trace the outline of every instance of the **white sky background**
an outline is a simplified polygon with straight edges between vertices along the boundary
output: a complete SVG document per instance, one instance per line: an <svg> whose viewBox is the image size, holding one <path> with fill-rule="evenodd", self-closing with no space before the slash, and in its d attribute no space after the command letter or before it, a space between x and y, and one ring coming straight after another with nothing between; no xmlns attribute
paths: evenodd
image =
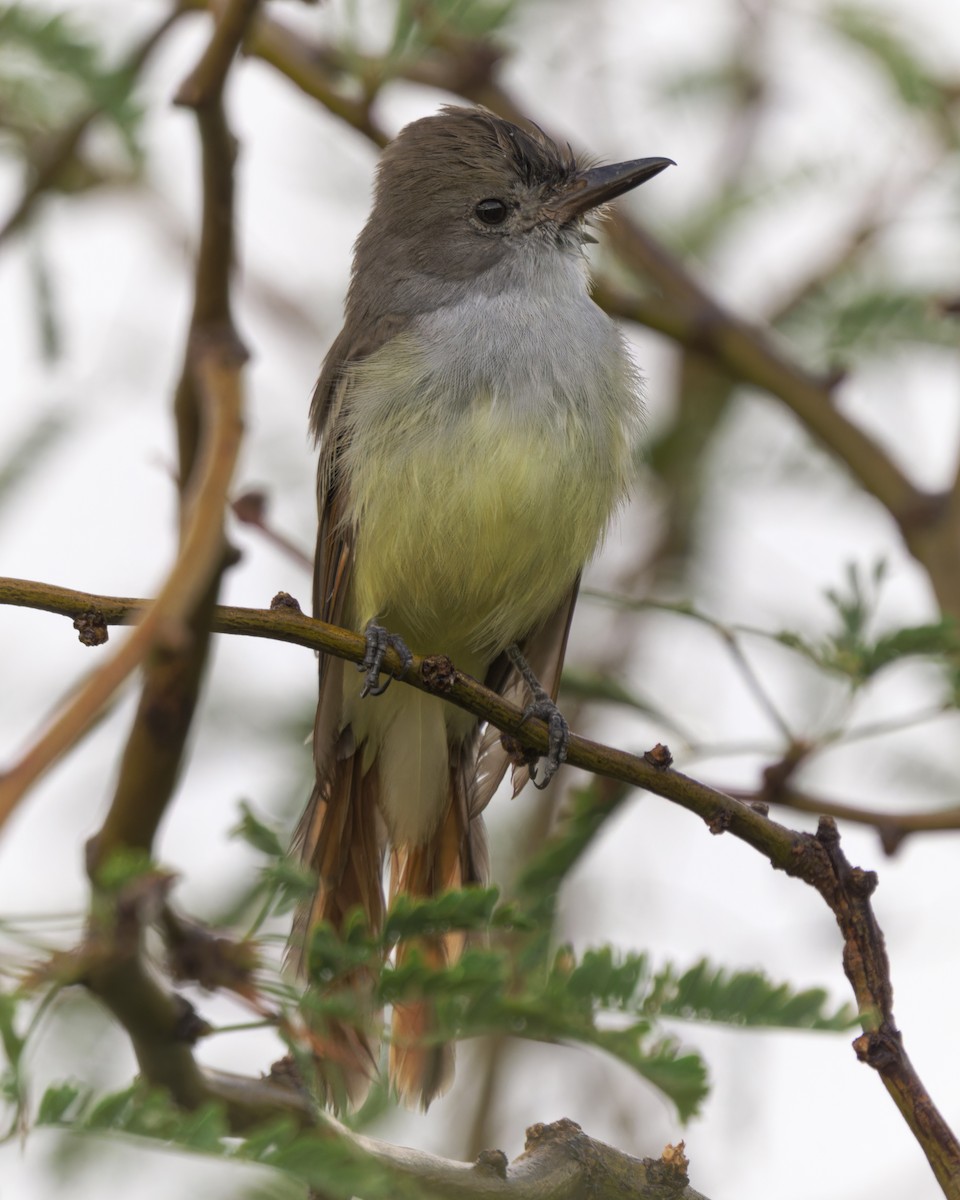
<svg viewBox="0 0 960 1200"><path fill-rule="evenodd" d="M174 550L171 401L187 318L198 193L194 120L166 103L209 33L198 17L169 38L145 75L149 188L46 202L35 233L18 237L0 256L0 306L5 382L0 408L0 460L42 413L69 419L73 430L0 511L0 572L109 594L150 595ZM931 1200L941 1192L878 1078L855 1061L848 1035L751 1034L696 1026L678 1032L707 1056L714 1088L700 1119L680 1131L671 1111L640 1079L582 1050L529 1046L505 1082L494 1141L513 1158L528 1124L570 1116L594 1135L643 1156L685 1137L695 1186L714 1200ZM254 356L247 378L248 430L238 482L269 489L274 523L308 548L314 531L313 459L306 437L306 409L320 359L337 330L353 240L366 215L374 149L259 63L246 62L233 74L228 109L240 140L238 322ZM835 923L818 897L732 838L712 838L694 817L650 796L636 799L613 821L565 891L566 932L579 945L605 940L690 963L703 954L732 967L759 966L800 986L827 985L838 1003L848 999ZM728 620L817 633L827 619L822 590L840 583L847 562L890 561L881 618L890 625L930 618L932 601L885 515L859 495L771 401L753 396L729 420L713 464L711 512L690 593L704 608ZM657 85L682 69L710 65L733 33L734 4L713 0L652 4L631 0L531 3L514 28L517 49L504 79L534 118L609 161L664 153L680 164L625 202L657 230L693 206L722 168L723 128L701 102L663 102ZM758 141L762 176L772 181L816 162L820 173L741 218L703 273L719 295L750 316L841 237L860 198L924 159L923 140L862 56L825 36L816 0L782 7L767 48L777 95ZM243 797L270 819L292 821L296 797L306 795L310 753L289 736L290 758L277 760L276 726L311 722L316 668L303 649L225 638L217 644L195 751L160 840L161 861L183 874L175 897L188 912L211 913L257 860L227 836ZM889 943L898 1018L911 1057L949 1123L960 1127L960 1044L951 1019L960 979L960 885L954 836L912 840L889 862L870 833L845 830L847 855L882 875L876 908ZM38 787L0 846L0 913L83 909L82 844L100 822L134 698L130 692L117 711ZM957 356L930 350L897 354L845 385L842 401L930 489L948 481L958 441ZM629 681L712 743L770 740L771 732L714 640L690 622L646 618ZM35 732L53 700L97 662L61 618L0 606L0 762L9 761ZM808 782L835 797L904 808L930 801L916 768L945 777L941 802L956 800L956 720L901 738L882 756L872 744L836 754ZM124 1150L72 1166L71 1196L101 1196L106 1185L133 1200L235 1194L240 1180L221 1165ZM955 179L926 186L883 242L890 261L933 293L956 294L960 278ZM69 1045L51 1035L37 1053L39 1080L96 1073L106 1086L121 1086L133 1068L125 1044L90 1010ZM225 603L264 605L281 588L309 603L308 577L262 540L236 529L244 561L226 577ZM839 715L837 695L775 651L755 649L756 660L799 731L818 732ZM457 1157L470 1109L470 1053L462 1053L457 1088L426 1117L402 1117L381 1133ZM919 45L946 72L960 75L960 28L954 0L890 0L881 7L908 18ZM52 1137L0 1148L2 1200L45 1200L63 1189L46 1160ZM164 12L161 3L90 0L73 8L120 51ZM40 249L52 271L65 351L54 367L42 361L29 281L31 256ZM643 329L631 335L646 375L652 426L665 416L675 364L667 345ZM910 711L935 693L929 672L900 668L862 717ZM202 1053L220 1067L258 1072L276 1055L269 1036L217 1038ZM389 130L437 107L436 93L397 84L378 107ZM653 722L604 717L603 738L637 750L664 736ZM348 4L332 2L314 10L277 4L275 12L321 34L340 27ZM640 503L608 541L610 561L652 535L652 517ZM754 785L758 759L748 755L692 768L709 781ZM495 851L521 823L526 795L493 814ZM605 610L582 603L574 645L604 634ZM14 203L18 180L0 172L0 212ZM360 4L373 31L385 6ZM203 1014L227 1014L224 1005L200 998Z"/></svg>

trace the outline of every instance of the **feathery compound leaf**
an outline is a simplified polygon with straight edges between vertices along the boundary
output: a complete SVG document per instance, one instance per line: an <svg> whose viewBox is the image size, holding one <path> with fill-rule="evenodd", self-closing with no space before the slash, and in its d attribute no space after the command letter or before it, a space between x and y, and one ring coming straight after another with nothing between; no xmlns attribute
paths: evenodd
<svg viewBox="0 0 960 1200"><path fill-rule="evenodd" d="M900 352L906 343L954 346L956 341L956 320L928 295L890 283L885 286L865 284L856 277L845 275L814 291L780 325L806 344L817 359L826 364L868 356L883 357Z"/></svg>
<svg viewBox="0 0 960 1200"><path fill-rule="evenodd" d="M847 677L854 687L860 687L886 667L909 657L955 658L960 647L960 639L955 622L948 618L935 623L903 627L877 636L870 633L869 626L874 619L878 603L879 591L885 568L883 563L878 563L872 571L872 591L865 584L862 571L854 564L848 565L846 589L829 589L825 595L838 619L838 628L820 641L811 641L791 632L783 631L774 636L777 641L807 658L820 668Z"/></svg>
<svg viewBox="0 0 960 1200"><path fill-rule="evenodd" d="M448 891L432 897L415 897L401 893L395 899L384 922L383 941L388 946L400 940L458 930L468 932L484 930L490 927L499 896L498 888L492 887Z"/></svg>
<svg viewBox="0 0 960 1200"><path fill-rule="evenodd" d="M0 8L0 101L4 126L29 149L36 136L61 128L85 109L93 108L108 119L120 135L130 159L137 164L141 158L138 140L141 112L130 96L134 80L128 72L106 65L99 44L61 14L50 16L28 4L13 4Z"/></svg>
<svg viewBox="0 0 960 1200"><path fill-rule="evenodd" d="M844 1005L834 1011L827 1011L828 995L823 989L794 990L789 984L776 984L760 971L731 972L703 960L678 976L673 966L667 966L654 977L649 994L641 1009L647 1014L754 1027L771 1027L844 1032L857 1022L857 1014L851 1006Z"/></svg>

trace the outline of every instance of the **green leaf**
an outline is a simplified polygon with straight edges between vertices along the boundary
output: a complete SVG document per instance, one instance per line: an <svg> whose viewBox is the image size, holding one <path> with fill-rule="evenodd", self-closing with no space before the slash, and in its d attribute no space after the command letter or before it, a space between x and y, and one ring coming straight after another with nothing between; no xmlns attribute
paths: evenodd
<svg viewBox="0 0 960 1200"><path fill-rule="evenodd" d="M240 804L241 820L230 830L230 836L243 840L260 852L272 858L280 859L284 857L285 852L278 835L258 818L246 802L242 800Z"/></svg>
<svg viewBox="0 0 960 1200"><path fill-rule="evenodd" d="M820 641L812 641L790 631L781 631L775 635L775 640L807 658L821 669L846 677L854 687L860 687L888 666L908 658L924 657L955 662L960 651L960 634L954 621L948 617L938 622L895 629L877 636L871 634L870 627L874 620L884 571L883 563L878 563L873 569L869 590L861 570L854 565L848 566L846 589L829 589L826 596L838 620L838 627Z"/></svg>
<svg viewBox="0 0 960 1200"><path fill-rule="evenodd" d="M429 936L456 930L465 931L479 931L490 927L500 891L494 887L484 888L477 887L445 892L431 897L415 897L401 893L396 897L385 919L382 942L388 946L398 941L419 936Z"/></svg>
<svg viewBox="0 0 960 1200"><path fill-rule="evenodd" d="M272 898L268 910L277 915L283 915L293 910L297 905L310 899L316 890L316 878L312 872L289 859L280 859L261 870L261 892L265 892Z"/></svg>
<svg viewBox="0 0 960 1200"><path fill-rule="evenodd" d="M131 1086L120 1091L108 1094L95 1103L83 1122L83 1128L92 1131L122 1130L126 1128L129 1117L140 1089L136 1086Z"/></svg>
<svg viewBox="0 0 960 1200"><path fill-rule="evenodd" d="M842 1032L852 1027L857 1021L857 1013L849 1004L829 1011L827 992L820 988L796 991L790 984L772 982L762 971L731 972L704 959L679 975L672 966L667 966L653 979L648 997L642 1006L643 1012L657 1016L668 1016L695 1021L707 1021L744 1026Z"/></svg>
<svg viewBox="0 0 960 1200"><path fill-rule="evenodd" d="M211 1102L191 1113L184 1114L182 1120L176 1128L175 1140L179 1145L210 1154L216 1153L220 1150L223 1140L230 1135L230 1128L223 1105Z"/></svg>
<svg viewBox="0 0 960 1200"><path fill-rule="evenodd" d="M641 983L649 974L647 956L640 954L629 954L620 958L608 945L599 949L585 951L579 963L567 977L565 986L572 996L587 998L607 1009L625 1009L634 998ZM572 951L560 950L559 958L572 956Z"/></svg>
<svg viewBox="0 0 960 1200"><path fill-rule="evenodd" d="M68 1114L71 1109L76 1109L78 1099L87 1094L80 1086L73 1083L62 1083L49 1086L42 1097L39 1106L36 1121L38 1125L56 1125L68 1120Z"/></svg>
<svg viewBox="0 0 960 1200"><path fill-rule="evenodd" d="M16 1031L15 1020L18 1004L14 996L5 992L0 992L0 1037L6 1058L13 1068L18 1068L26 1042Z"/></svg>
<svg viewBox="0 0 960 1200"><path fill-rule="evenodd" d="M706 1067L699 1054L681 1051L672 1041L663 1041L653 1048L639 1061L633 1065L638 1072L672 1101L676 1107L680 1120L686 1122L698 1114L701 1104L709 1093L709 1082Z"/></svg>

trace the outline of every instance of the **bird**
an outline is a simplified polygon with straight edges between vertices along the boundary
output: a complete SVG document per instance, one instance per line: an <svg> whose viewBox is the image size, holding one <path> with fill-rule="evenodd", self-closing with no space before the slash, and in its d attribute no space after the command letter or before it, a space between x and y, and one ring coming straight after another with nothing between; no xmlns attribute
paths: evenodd
<svg viewBox="0 0 960 1200"><path fill-rule="evenodd" d="M338 930L356 909L374 933L384 926L386 864L389 896L425 897L486 882L488 869L483 812L511 764L515 794L537 770L512 760L497 731L434 695L380 681L385 649L445 656L504 696L551 720L552 750L539 784L550 778L563 755L566 730L554 704L581 575L627 493L643 421L639 374L616 324L591 300L585 245L595 240L586 222L608 202L672 165L662 157L591 167L533 124L521 126L483 108L451 105L405 126L380 156L371 213L356 242L342 329L324 359L310 409L310 426L319 449L317 538L312 611L321 620L365 632L368 652L359 674L341 659L320 655L318 700L313 737L315 785L295 836L295 850L317 878L315 892L296 914L290 952L301 973L307 970L311 932L324 921ZM431 1037L431 1004L417 997L393 1006L388 1073L401 1101L426 1108L453 1078L453 1049ZM360 1104L377 1069L376 1032L338 1017L327 1021L317 1041L328 1100L340 1107ZM463 937L452 934L419 939L415 951L428 966L450 965L462 951ZM414 951L401 943L398 962Z"/></svg>

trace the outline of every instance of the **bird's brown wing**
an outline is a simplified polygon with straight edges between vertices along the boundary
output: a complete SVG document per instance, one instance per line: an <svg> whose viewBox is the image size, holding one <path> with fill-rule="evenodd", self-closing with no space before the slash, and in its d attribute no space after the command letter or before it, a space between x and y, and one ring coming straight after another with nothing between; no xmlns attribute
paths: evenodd
<svg viewBox="0 0 960 1200"><path fill-rule="evenodd" d="M319 692L313 739L316 784L294 835L293 852L317 876L317 888L308 902L301 903L295 915L287 957L301 974L306 972L311 930L325 920L340 929L347 913L359 906L372 930L380 929L384 911L382 877L385 837L378 806L377 771L364 771L349 727L342 728L343 672L353 668L341 659L319 655ZM343 625L350 588L356 531L346 518L349 496L341 467L346 431L341 417L351 384L350 367L376 351L409 324L408 318L384 317L368 335L358 338L345 327L326 356L311 404L310 425L320 449L317 485L319 519L313 582L313 616L332 624ZM307 1012L309 1033L314 1042L318 1079L330 1103L339 1108L359 1106L377 1070L379 1017L370 1001L370 979L357 972L343 984L359 1002L357 1023Z"/></svg>
<svg viewBox="0 0 960 1200"><path fill-rule="evenodd" d="M316 785L295 833L293 849L303 863L318 872L319 886L310 904L301 906L295 917L289 957L302 969L304 945L309 931L320 919L335 922L358 903L375 927L382 918L381 877L383 847L380 821L370 787L360 788L361 775L342 766L352 757L352 736L349 729L340 729L344 670L352 668L341 659L319 655L319 693L313 739ZM342 624L351 580L355 531L344 517L348 509L347 483L340 468L344 446L343 407L350 388L350 366L368 357L408 326L409 318L390 314L360 338L345 327L333 344L323 365L311 404L310 425L320 449L317 485L319 518L313 584L313 616L332 624Z"/></svg>

